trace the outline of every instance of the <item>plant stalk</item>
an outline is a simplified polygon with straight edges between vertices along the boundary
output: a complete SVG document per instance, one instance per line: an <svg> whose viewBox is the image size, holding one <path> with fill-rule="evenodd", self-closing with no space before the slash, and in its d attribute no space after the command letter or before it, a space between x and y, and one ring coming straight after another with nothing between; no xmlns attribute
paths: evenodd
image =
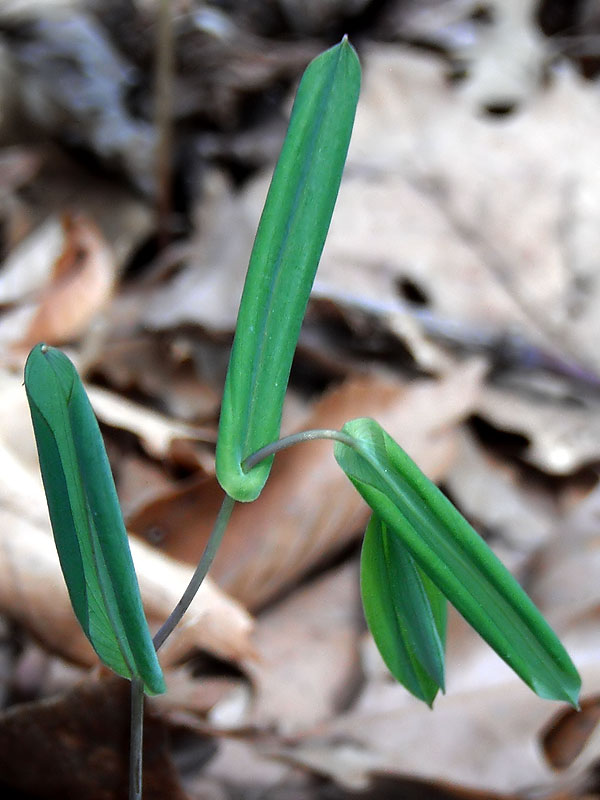
<svg viewBox="0 0 600 800"><path fill-rule="evenodd" d="M236 501L226 494L218 514L212 531L201 559L184 593L171 614L153 638L154 647L158 651L164 642L182 618L195 596L213 561L224 534Z"/></svg>
<svg viewBox="0 0 600 800"><path fill-rule="evenodd" d="M341 431L328 429L313 429L293 434L286 436L259 449L243 461L242 468L246 473L263 460L272 456L279 452L299 443L315 440L332 440L340 442L350 447L355 447L356 443L353 437Z"/></svg>
<svg viewBox="0 0 600 800"><path fill-rule="evenodd" d="M129 774L129 800L141 800L142 796L143 743L143 730L144 696L143 681L134 677L131 681L130 739Z"/></svg>

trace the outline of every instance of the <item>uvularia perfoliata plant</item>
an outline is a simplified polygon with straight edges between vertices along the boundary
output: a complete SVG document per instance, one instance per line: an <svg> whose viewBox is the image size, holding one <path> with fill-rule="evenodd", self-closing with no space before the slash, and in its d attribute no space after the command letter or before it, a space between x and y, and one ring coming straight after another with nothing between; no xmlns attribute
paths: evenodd
<svg viewBox="0 0 600 800"><path fill-rule="evenodd" d="M400 447L373 419L355 419L338 431L308 431L278 440L281 412L296 343L336 199L351 132L359 90L360 66L347 38L310 63L299 86L288 131L265 204L250 261L225 385L216 453L216 474L226 494L210 540L186 592L155 639L158 647L181 618L210 566L236 501L252 501L260 495L276 453L292 444L316 438L333 439L336 460L373 512L364 539L361 561L361 589L366 620L390 672L414 695L431 705L439 689L444 690L444 655L448 600L538 696L577 704L581 680L566 651L527 595L448 499L432 484ZM119 674L131 678L138 722L137 734L132 736L132 763L141 764L141 683L148 693L164 692L164 683L145 619L113 481L98 426L77 373L66 355L40 344L32 350L24 372L53 531L63 571L77 619L103 662ZM140 788L134 769L131 784ZM139 800L137 788L129 796Z"/></svg>

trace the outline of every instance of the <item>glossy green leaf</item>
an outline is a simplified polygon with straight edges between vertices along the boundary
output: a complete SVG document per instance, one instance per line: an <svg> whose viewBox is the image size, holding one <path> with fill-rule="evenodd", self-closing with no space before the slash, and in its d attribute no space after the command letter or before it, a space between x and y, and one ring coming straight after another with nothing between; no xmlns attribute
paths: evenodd
<svg viewBox="0 0 600 800"><path fill-rule="evenodd" d="M56 547L74 611L83 630L103 663L123 677L141 679L147 693L154 694L165 692L164 681L145 618L127 537L109 464L98 424L80 379L72 363L61 351L38 344L30 353L25 368L25 384L36 440L40 465Z"/></svg>
<svg viewBox="0 0 600 800"><path fill-rule="evenodd" d="M444 649L446 625L446 599L417 565L400 538L392 532L377 514L373 514L365 532L361 557L361 594L366 621L381 654L392 675L413 694L431 706L439 688L444 690Z"/></svg>
<svg viewBox="0 0 600 800"><path fill-rule="evenodd" d="M287 133L266 200L251 256L240 308L223 398L216 456L217 477L227 493L238 501L252 501L259 495L270 471L272 457L245 472L242 466L244 459L279 436L282 406L300 328L335 204L352 129L360 82L360 64L351 45L345 40L318 57L307 67L298 90Z"/></svg>
<svg viewBox="0 0 600 800"><path fill-rule="evenodd" d="M576 706L580 687L580 677L558 638L514 578L452 504L426 477L400 447L373 419L357 419L346 424L342 430L356 440L354 448L336 442L335 455L340 465L369 505L400 539L421 568L465 618L518 675L541 697L567 701Z"/></svg>

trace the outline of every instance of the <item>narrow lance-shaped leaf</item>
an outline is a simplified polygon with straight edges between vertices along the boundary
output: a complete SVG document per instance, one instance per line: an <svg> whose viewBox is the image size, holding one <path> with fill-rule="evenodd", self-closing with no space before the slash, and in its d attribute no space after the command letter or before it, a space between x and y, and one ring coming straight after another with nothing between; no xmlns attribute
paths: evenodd
<svg viewBox="0 0 600 800"><path fill-rule="evenodd" d="M40 465L56 547L74 611L83 630L103 663L123 677L141 679L148 694L165 692L165 684L144 614L128 541L108 460L98 424L78 374L70 360L60 350L38 344L30 353L25 368L25 384L36 440Z"/></svg>
<svg viewBox="0 0 600 800"><path fill-rule="evenodd" d="M581 682L577 671L559 640L522 588L452 504L426 477L400 447L373 419L357 419L346 424L342 430L356 441L354 448L336 442L335 454L339 464L372 509L401 540L421 568L465 618L518 675L541 697L567 701L576 706Z"/></svg>
<svg viewBox="0 0 600 800"><path fill-rule="evenodd" d="M392 675L413 694L431 706L439 688L444 689L444 650L446 626L446 599L417 565L400 538L388 530L387 525L374 513L365 532L361 557L361 592L366 621L381 654Z"/></svg>
<svg viewBox="0 0 600 800"><path fill-rule="evenodd" d="M352 128L360 85L360 68L356 53L345 38L341 43L317 57L306 69L297 93L288 130L267 197L252 252L241 303L223 398L216 456L217 477L227 493L238 501L252 501L258 496L269 474L272 457L245 473L242 466L244 459L279 436L282 406L298 336L336 200Z"/></svg>

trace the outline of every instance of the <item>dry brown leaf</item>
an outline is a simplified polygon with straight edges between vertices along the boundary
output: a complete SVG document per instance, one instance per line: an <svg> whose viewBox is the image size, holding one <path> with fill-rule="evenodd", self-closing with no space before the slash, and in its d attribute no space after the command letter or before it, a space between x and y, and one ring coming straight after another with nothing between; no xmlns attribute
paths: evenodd
<svg viewBox="0 0 600 800"><path fill-rule="evenodd" d="M378 47L364 53L365 77L346 173L317 280L321 297L329 290L334 301L370 305L402 299L402 281L409 281L425 298L426 307L417 309L451 332L453 323L470 324L474 331L518 329L534 342L547 341L558 352L572 352L580 361L599 367L598 352L592 343L599 339L598 289L593 253L600 247L598 164L600 160L600 144L595 134L600 118L592 87L568 72L558 75L551 87L504 124L476 117L462 96L445 82L441 65L429 58L394 47ZM577 129L579 146L573 151L573 131ZM397 313L406 313L405 303L397 302Z"/></svg>
<svg viewBox="0 0 600 800"><path fill-rule="evenodd" d="M197 213L197 227L201 234L198 242L191 245L186 265L168 285L160 285L151 291L146 301L140 306L143 324L151 329L160 330L193 321L215 331L230 331L234 329L249 255L256 228L252 212L245 214L239 200L220 173L212 172L206 177L201 204Z"/></svg>
<svg viewBox="0 0 600 800"><path fill-rule="evenodd" d="M247 672L253 683L255 694L249 715L240 721L265 730L274 729L286 736L330 718L348 703L359 682L358 636L361 618L359 592L358 565L352 560L296 591L259 617L253 639L260 658L247 666Z"/></svg>
<svg viewBox="0 0 600 800"><path fill-rule="evenodd" d="M599 530L600 508L600 488L596 487L586 498L575 506L572 511L557 519L553 536L538 556L532 570L535 577L535 592L532 599L550 609L552 624L561 630L580 626L585 630L597 624L600 616L600 586L597 578L600 568L600 535Z"/></svg>
<svg viewBox="0 0 600 800"><path fill-rule="evenodd" d="M417 703L407 703L397 693L406 691L390 683L376 692L371 689L354 710L299 740L302 747L310 747L320 753L321 764L327 764L327 754L349 742L356 756L347 765L348 777L354 785L367 785L374 771L437 782L447 782L462 788L482 791L527 793L534 788L541 794L551 794L557 790L580 786L585 775L580 768L558 779L543 756L539 743L540 732L544 731L556 707L540 699L514 677L509 676L506 680L490 685L473 685L456 693L449 682L448 695L437 699L434 713ZM598 685L600 675L597 666L583 669L584 684ZM331 758L337 769L332 777L343 782L345 777L337 759Z"/></svg>
<svg viewBox="0 0 600 800"><path fill-rule="evenodd" d="M175 489L176 485L176 479L164 469L164 464L151 461L143 454L136 452L127 452L119 457L117 489L122 512L124 517L134 514L140 508L157 498ZM156 543L148 540L151 545Z"/></svg>
<svg viewBox="0 0 600 800"><path fill-rule="evenodd" d="M582 703L580 710L568 709L562 711L553 718L541 736L544 753L550 764L557 769L564 769L570 766L580 754L600 721L600 696L587 697Z"/></svg>
<svg viewBox="0 0 600 800"><path fill-rule="evenodd" d="M87 386L86 390L98 419L109 425L126 430L138 436L143 446L149 455L156 459L168 458L176 446L178 440L191 440L197 442L216 442L216 430L193 426L170 418L158 412L140 405L109 391L96 387Z"/></svg>
<svg viewBox="0 0 600 800"><path fill-rule="evenodd" d="M40 341L46 341L56 344L75 338L84 332L95 315L106 306L111 296L116 275L116 266L114 256L99 230L91 220L78 215L63 217L65 238L62 253L52 266L52 274L50 282L39 298L36 311L23 338L23 345L31 346Z"/></svg>
<svg viewBox="0 0 600 800"><path fill-rule="evenodd" d="M146 335L138 331L133 335L125 335L105 343L94 362L94 369L102 374L110 385L125 392L135 391L154 399L158 398L160 405L172 416L185 421L214 420L218 414L228 354L223 354L223 349L216 355L215 348L193 336L179 333L171 337L158 340L155 335ZM136 292L131 294L127 302L138 307L142 304ZM118 296L111 306L111 320L115 306L120 306L121 301Z"/></svg>
<svg viewBox="0 0 600 800"><path fill-rule="evenodd" d="M1 324L3 340L27 348L42 340L57 344L83 334L91 320L108 304L115 279L115 261L110 248L93 222L81 215L72 216L64 215L60 222L54 218L32 234L14 251L8 261L0 286L0 295L4 302L17 304L4 315Z"/></svg>
<svg viewBox="0 0 600 800"><path fill-rule="evenodd" d="M467 59L469 76L463 91L476 110L487 109L502 111L508 108L508 114L515 107L530 99L538 91L543 82L544 71L550 59L548 41L542 34L537 23L536 15L539 4L538 0L492 0L489 6L490 24L480 26L479 35L471 45L453 55ZM473 2L473 13L478 7Z"/></svg>
<svg viewBox="0 0 600 800"><path fill-rule="evenodd" d="M478 413L497 428L524 436L530 441L521 455L531 463L547 473L559 475L567 475L588 464L598 462L600 455L600 416L593 400L575 403L568 399L535 396L530 397L525 393L487 386L481 393Z"/></svg>
<svg viewBox="0 0 600 800"><path fill-rule="evenodd" d="M261 606L326 558L341 550L366 523L367 509L335 461L330 441L314 441L281 453L275 461L270 480L257 503L237 505L226 535L215 560L211 573L223 588L252 609ZM454 457L454 425L471 412L482 379L483 365L478 361L457 368L452 376L438 381L421 381L409 384L374 375L349 381L332 391L316 404L309 418L304 421L304 428L339 428L352 417L369 416L376 418L434 480L443 479ZM209 480L183 489L151 504L127 521L135 533L161 541L164 551L179 560L195 563L199 557L209 534L222 497L216 480Z"/></svg>
<svg viewBox="0 0 600 800"><path fill-rule="evenodd" d="M232 793L241 798L257 794L264 797L273 797L272 792L285 785L292 772L290 767L263 754L261 744L253 738L228 737L220 742L219 751L206 768L206 776L216 780L220 786L226 785L232 787ZM289 800L314 800L314 786L307 797L299 790L297 773L296 782L287 796Z"/></svg>
<svg viewBox="0 0 600 800"><path fill-rule="evenodd" d="M171 667L165 674L167 690L165 694L157 697L154 702L158 710L174 722L180 721L184 725L188 724L192 726L202 724L199 718L206 719L218 704L230 697L232 692L238 691L241 685L246 685L241 678L225 674L219 675L206 674L200 670L192 670L189 665Z"/></svg>
<svg viewBox="0 0 600 800"><path fill-rule="evenodd" d="M11 252L4 261L0 281L0 299L3 304L13 304L25 300L34 293L40 291L51 279L52 266L60 257L65 245L65 232L60 216L52 216L43 224L38 227Z"/></svg>
<svg viewBox="0 0 600 800"><path fill-rule="evenodd" d="M0 714L0 781L3 786L37 798L84 798L93 800L126 800L128 792L129 685L126 681L114 678L85 682L64 694L52 699L18 705ZM144 724L144 745L143 768L144 797L150 800L185 800L189 797L184 790L169 752L167 731L163 723L146 709Z"/></svg>
<svg viewBox="0 0 600 800"><path fill-rule="evenodd" d="M459 437L457 458L445 481L453 500L470 521L482 534L486 531L493 536L496 544L500 541L512 551L513 558L521 560L543 545L551 535L556 519L557 506L550 494L543 494L539 488L527 482L522 473L513 464L501 461L490 452L483 449L467 430L462 430Z"/></svg>

